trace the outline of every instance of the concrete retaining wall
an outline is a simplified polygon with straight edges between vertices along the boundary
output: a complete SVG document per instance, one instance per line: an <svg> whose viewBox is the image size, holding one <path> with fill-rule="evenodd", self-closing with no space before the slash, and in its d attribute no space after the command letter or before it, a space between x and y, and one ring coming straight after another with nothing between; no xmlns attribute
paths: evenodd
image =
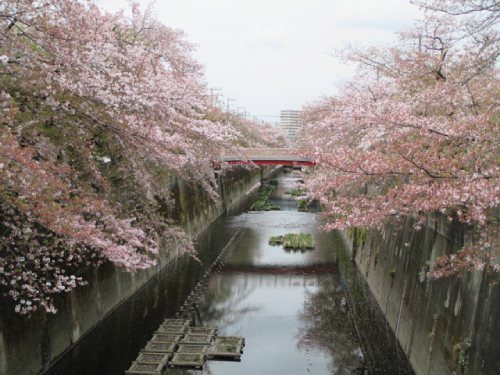
<svg viewBox="0 0 500 375"><path fill-rule="evenodd" d="M413 220L409 217L401 226L389 225L382 231L367 231L360 230L341 233L348 251L361 271L416 374L475 374L500 374L500 278L498 273L478 272L463 272L460 276L431 281L424 276L437 257L449 253L463 244L470 232L466 227L459 225L450 225L443 216L432 216L425 227L419 231L413 230Z"/></svg>
<svg viewBox="0 0 500 375"><path fill-rule="evenodd" d="M165 247L161 252L161 260L155 268L135 273L128 273L107 263L85 278L90 282L87 286L77 288L71 292L57 297L56 302L58 313L54 315L48 315L42 312L35 314L29 319L12 314L11 310L0 309L0 375L14 375L37 374L49 368L54 361L130 297L163 269L177 260ZM219 190L222 200L216 204L204 193L201 187L172 178L171 188L175 202L173 217L194 237L203 231L209 224L244 198L250 189L257 187L263 175L269 173L271 169L250 171L240 168L219 177Z"/></svg>

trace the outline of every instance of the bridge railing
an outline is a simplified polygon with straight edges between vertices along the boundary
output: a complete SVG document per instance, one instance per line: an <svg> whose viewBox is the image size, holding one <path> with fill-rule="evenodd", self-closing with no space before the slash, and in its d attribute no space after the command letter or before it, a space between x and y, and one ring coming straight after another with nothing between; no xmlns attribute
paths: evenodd
<svg viewBox="0 0 500 375"><path fill-rule="evenodd" d="M242 149L241 156L233 153L221 153L221 161L228 161L247 160L251 161L266 160L272 161L273 160L306 161L312 161L312 159L307 156L307 151L299 149L279 148L248 148Z"/></svg>
<svg viewBox="0 0 500 375"><path fill-rule="evenodd" d="M231 164L246 164L269 165L280 165L303 166L312 166L316 164L314 160L308 156L306 150L285 148L245 148L247 149L242 149L240 154L226 152L221 154L221 162L225 162Z"/></svg>

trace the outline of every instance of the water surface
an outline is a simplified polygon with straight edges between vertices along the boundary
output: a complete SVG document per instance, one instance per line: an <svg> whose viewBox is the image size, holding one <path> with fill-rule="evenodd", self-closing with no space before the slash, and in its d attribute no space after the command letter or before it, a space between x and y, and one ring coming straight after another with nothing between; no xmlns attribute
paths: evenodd
<svg viewBox="0 0 500 375"><path fill-rule="evenodd" d="M297 212L294 198L284 193L296 186L301 177L292 173L278 175L279 184L272 196L273 202L281 207L280 211L259 212L243 211L219 219L199 238L197 244L201 263L188 259L180 260L161 271L136 294L120 306L91 332L74 346L48 370L47 374L123 374L159 325L164 319L183 316L192 319L196 325L217 327L220 335L243 336L246 340L246 345L240 362L222 361L206 361L203 371L195 370L167 369L166 374L262 375L317 374L411 374L408 363L366 285L346 256L337 234L319 232L316 212ZM269 246L268 239L273 236L300 232L313 234L316 246L312 251L286 251L280 246ZM241 227L240 241L228 254L212 267L220 251ZM183 303L190 293L190 304Z"/></svg>
<svg viewBox="0 0 500 375"><path fill-rule="evenodd" d="M348 312L347 303L341 288L335 248L336 244L332 235L318 232L315 212L297 212L294 198L283 193L295 186L300 177L286 174L279 178L279 185L272 197L274 203L281 207L280 211L245 212L227 219L225 227L235 229L241 226L245 230L242 240L226 260L222 268L209 277L207 290L195 312L198 324L218 327L220 335L237 335L247 338L241 362L208 361L202 373L223 375L290 374L361 374L365 372L365 360ZM268 241L271 236L300 232L313 234L316 246L315 250L302 251L285 251L282 246L269 246ZM184 370L170 370L166 373L189 373Z"/></svg>

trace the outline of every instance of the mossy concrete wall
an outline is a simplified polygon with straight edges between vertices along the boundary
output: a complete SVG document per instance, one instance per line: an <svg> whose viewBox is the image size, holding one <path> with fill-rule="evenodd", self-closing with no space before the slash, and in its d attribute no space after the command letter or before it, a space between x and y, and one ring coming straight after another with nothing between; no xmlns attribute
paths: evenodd
<svg viewBox="0 0 500 375"><path fill-rule="evenodd" d="M459 276L434 280L427 278L426 274L438 256L449 254L461 246L470 234L470 230L462 225L452 225L443 216L430 216L427 225L419 231L413 229L413 220L409 218L399 225L387 225L384 230L356 230L341 233L348 250L367 282L394 333L417 375L437 374L441 375L452 374L500 374L500 274L485 271L471 272L462 272Z"/></svg>
<svg viewBox="0 0 500 375"><path fill-rule="evenodd" d="M78 288L67 294L59 296L56 300L57 314L50 315L40 312L29 318L18 316L10 310L0 308L0 375L11 375L38 374L50 367L54 361L91 330L163 269L177 260L171 252L164 248L161 252L161 260L156 267L141 272L131 273L116 268L109 264L105 264L87 276L88 285ZM228 172L219 177L219 192L222 199L217 203L210 199L199 186L172 177L171 188L175 204L173 217L194 237L202 232L210 223L244 199L249 190L257 187L263 175L271 172L267 169L256 169L252 171L242 168Z"/></svg>

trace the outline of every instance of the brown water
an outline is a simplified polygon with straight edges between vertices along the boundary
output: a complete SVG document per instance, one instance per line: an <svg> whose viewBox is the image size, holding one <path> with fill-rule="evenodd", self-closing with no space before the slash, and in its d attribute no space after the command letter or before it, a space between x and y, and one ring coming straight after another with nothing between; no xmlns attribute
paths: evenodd
<svg viewBox="0 0 500 375"><path fill-rule="evenodd" d="M148 304L148 296L157 285L151 285L109 317L104 324L64 357L48 372L55 374L120 374L127 368L161 321L165 317L183 316L193 319L197 325L217 327L220 335L235 335L247 338L241 362L221 361L207 361L203 370L166 370L167 374L257 375L262 374L405 374L411 371L395 340L368 292L343 254L338 236L318 231L317 214L310 212L297 212L294 199L283 192L295 187L299 177L292 174L280 174L278 186L271 199L281 207L280 211L258 212L244 212L218 220L200 242L200 255L204 264L211 264L220 250L238 228L242 229L241 239L235 248L208 273L207 268L190 261L177 267L175 279L159 275L157 282L166 288L152 294L164 297L157 307L148 309L146 316L140 304ZM269 246L268 241L271 236L298 232L313 233L316 246L315 251L287 252L280 246ZM194 291L191 307L183 310L180 305L190 291Z"/></svg>

